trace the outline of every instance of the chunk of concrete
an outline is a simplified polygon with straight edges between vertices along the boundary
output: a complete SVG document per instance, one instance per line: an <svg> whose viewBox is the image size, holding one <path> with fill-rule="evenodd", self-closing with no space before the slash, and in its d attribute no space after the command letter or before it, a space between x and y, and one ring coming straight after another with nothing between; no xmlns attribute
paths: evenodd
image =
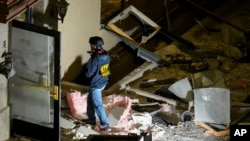
<svg viewBox="0 0 250 141"><path fill-rule="evenodd" d="M65 129L72 129L76 126L73 122L62 117L60 117L60 126Z"/></svg>
<svg viewBox="0 0 250 141"><path fill-rule="evenodd" d="M90 135L92 135L101 134L97 132L96 131L84 126L80 126L76 132L76 135L77 139L82 139L86 138Z"/></svg>

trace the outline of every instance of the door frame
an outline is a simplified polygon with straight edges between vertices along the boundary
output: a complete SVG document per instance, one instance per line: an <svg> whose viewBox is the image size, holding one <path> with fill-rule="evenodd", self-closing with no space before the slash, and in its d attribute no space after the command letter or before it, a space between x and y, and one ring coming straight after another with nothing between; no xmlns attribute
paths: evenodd
<svg viewBox="0 0 250 141"><path fill-rule="evenodd" d="M54 71L54 86L58 86L58 100L54 100L54 114L53 128L51 128L32 123L17 119L11 117L11 132L12 136L19 135L43 141L53 140L54 141L60 141L61 133L60 129L60 125L61 109L60 110L61 104L61 84L60 77L61 79L60 72L60 37L61 35L59 31L53 30L40 26L20 21L14 20L11 23L10 27L13 27L22 29L54 37Z"/></svg>

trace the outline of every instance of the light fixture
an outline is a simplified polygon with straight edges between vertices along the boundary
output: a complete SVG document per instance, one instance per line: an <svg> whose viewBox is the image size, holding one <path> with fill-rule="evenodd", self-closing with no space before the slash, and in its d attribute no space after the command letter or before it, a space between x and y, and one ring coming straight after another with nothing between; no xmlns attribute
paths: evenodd
<svg viewBox="0 0 250 141"><path fill-rule="evenodd" d="M69 3L65 0L59 0L56 4L57 12L60 17L61 18L58 18L59 21L60 19L62 23L63 23L65 15L66 15L68 6L69 6Z"/></svg>

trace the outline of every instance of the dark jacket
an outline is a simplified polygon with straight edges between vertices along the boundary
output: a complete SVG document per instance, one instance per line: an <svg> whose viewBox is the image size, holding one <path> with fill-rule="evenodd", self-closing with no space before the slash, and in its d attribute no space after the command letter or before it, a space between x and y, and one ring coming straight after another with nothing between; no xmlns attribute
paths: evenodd
<svg viewBox="0 0 250 141"><path fill-rule="evenodd" d="M110 73L109 66L110 61L110 57L106 51L104 51L104 52L100 54L96 53L90 56L92 57L87 61L86 67L85 76L89 79L90 83L90 87L95 88L101 88L108 83Z"/></svg>

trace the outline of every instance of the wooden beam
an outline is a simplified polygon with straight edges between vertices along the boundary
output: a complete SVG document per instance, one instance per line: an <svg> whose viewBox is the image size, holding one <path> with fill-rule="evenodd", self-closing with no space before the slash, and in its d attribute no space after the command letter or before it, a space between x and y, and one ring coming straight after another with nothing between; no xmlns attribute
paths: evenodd
<svg viewBox="0 0 250 141"><path fill-rule="evenodd" d="M174 99L169 99L162 96L157 95L144 91L137 89L132 88L129 86L128 85L125 89L125 90L130 91L132 91L139 95L150 98L154 99L158 101L166 102L167 103L175 106L177 105L177 101L173 100Z"/></svg>

